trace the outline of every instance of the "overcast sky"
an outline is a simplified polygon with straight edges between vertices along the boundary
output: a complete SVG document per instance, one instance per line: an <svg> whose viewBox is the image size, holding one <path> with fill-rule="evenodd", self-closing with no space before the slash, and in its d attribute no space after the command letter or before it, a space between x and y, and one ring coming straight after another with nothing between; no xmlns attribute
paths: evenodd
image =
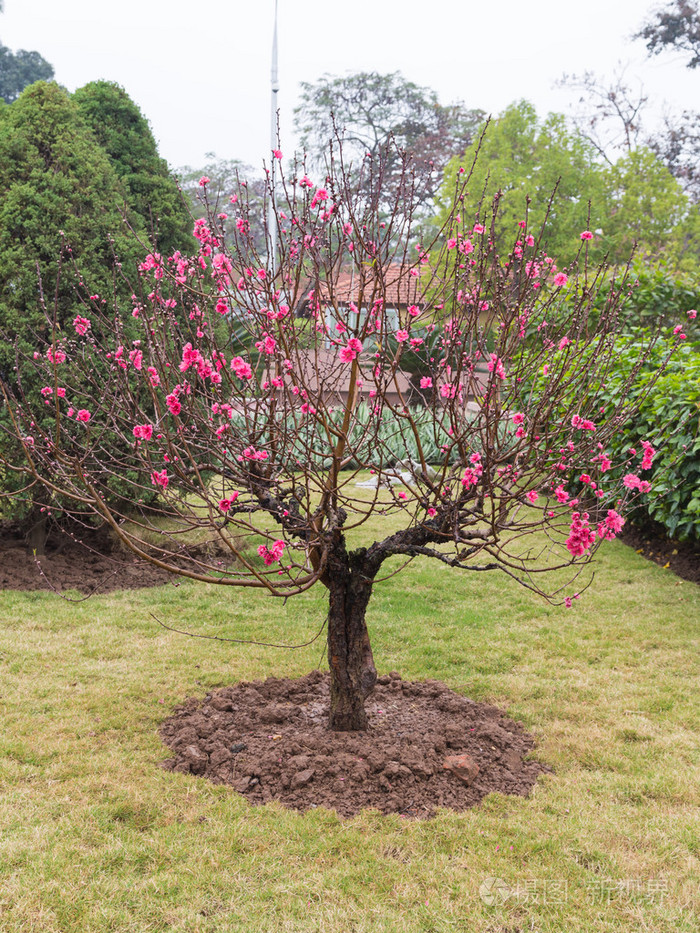
<svg viewBox="0 0 700 933"><path fill-rule="evenodd" d="M700 71L688 71L676 54L646 59L643 43L629 41L654 6L653 0L436 0L352 0L352 4L324 0L279 0L279 60L282 149L294 150L292 118L300 81L314 81L324 73L339 74L360 70L401 71L408 80L435 88L443 104L460 100L495 114L516 99L527 98L541 111L566 111L572 102L571 93L552 87L561 74L591 70L610 76L619 62L627 63L626 78L636 87L642 81L659 114L664 106L696 108L700 93ZM55 68L56 79L71 91L94 79L107 79L121 84L149 119L163 156L174 166L201 165L208 150L226 158L238 158L257 166L269 155L270 70L274 0L208 0L204 3L178 0L6 0L0 19L0 42L13 49L37 49Z"/></svg>

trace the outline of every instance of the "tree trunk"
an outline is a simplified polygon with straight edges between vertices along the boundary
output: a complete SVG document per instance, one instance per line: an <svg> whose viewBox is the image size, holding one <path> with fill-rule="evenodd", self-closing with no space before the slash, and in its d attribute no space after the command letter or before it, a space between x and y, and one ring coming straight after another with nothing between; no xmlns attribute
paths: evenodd
<svg viewBox="0 0 700 933"><path fill-rule="evenodd" d="M28 526L25 536L25 543L27 552L31 555L38 557L44 557L46 552L46 544L48 536L48 521L45 513L39 511L38 507L34 507L28 521Z"/></svg>
<svg viewBox="0 0 700 933"><path fill-rule="evenodd" d="M366 697L373 691L377 678L365 617L367 605L371 594L373 579L366 574L357 553L348 555L344 551L332 564L326 585L329 589L328 654L331 682L330 709L330 729L337 731L366 730L368 722L364 706Z"/></svg>

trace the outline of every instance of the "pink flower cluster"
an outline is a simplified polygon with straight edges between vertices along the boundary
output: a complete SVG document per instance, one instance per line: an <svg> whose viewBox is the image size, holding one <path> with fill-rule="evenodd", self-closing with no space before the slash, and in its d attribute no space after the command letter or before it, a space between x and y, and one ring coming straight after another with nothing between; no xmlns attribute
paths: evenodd
<svg viewBox="0 0 700 933"><path fill-rule="evenodd" d="M649 492L651 488L651 485L648 481L642 480L636 475L628 472L623 478L623 485L627 488L633 490L637 490L643 493Z"/></svg>
<svg viewBox="0 0 700 933"><path fill-rule="evenodd" d="M150 440L153 433L153 427L149 424L143 424L133 426L133 436L138 440Z"/></svg>
<svg viewBox="0 0 700 933"><path fill-rule="evenodd" d="M238 498L239 494L236 490L228 498L224 498L219 501L219 509L224 513L228 512L231 508L235 500Z"/></svg>
<svg viewBox="0 0 700 933"><path fill-rule="evenodd" d="M167 488L169 481L167 473L167 469L164 468L161 472L153 471L151 474L151 481L153 485L158 486L162 488Z"/></svg>
<svg viewBox="0 0 700 933"><path fill-rule="evenodd" d="M496 353L491 353L488 365L488 372L494 372L497 377L501 379L505 379L506 375L502 361Z"/></svg>
<svg viewBox="0 0 700 933"><path fill-rule="evenodd" d="M91 323L89 319L82 317L79 315L74 319L73 324L77 333L83 337L91 327Z"/></svg>
<svg viewBox="0 0 700 933"><path fill-rule="evenodd" d="M286 546L285 542L281 540L276 540L270 550L264 545L260 545L258 548L258 553L263 559L266 566L268 566L280 560L283 552Z"/></svg>
<svg viewBox="0 0 700 933"><path fill-rule="evenodd" d="M231 361L230 367L239 378L249 380L252 378L253 374L252 367L239 356L236 356Z"/></svg>
<svg viewBox="0 0 700 933"><path fill-rule="evenodd" d="M478 484L478 482L483 473L483 467L481 463L481 456L477 451L469 457L472 466L465 469L461 482L466 490Z"/></svg>
<svg viewBox="0 0 700 933"><path fill-rule="evenodd" d="M650 443L646 441L642 441L643 451L643 457L641 465L642 470L650 469L652 465L653 459L656 453L656 451Z"/></svg>
<svg viewBox="0 0 700 933"><path fill-rule="evenodd" d="M362 351L362 342L357 338L349 338L347 345L341 348L339 354L340 359L344 362L350 362L355 359L358 354Z"/></svg>
<svg viewBox="0 0 700 933"><path fill-rule="evenodd" d="M590 529L588 513L580 513L576 511L572 513L570 529L570 534L566 541L566 547L573 556L581 556L589 549L594 542L595 538L595 532Z"/></svg>
<svg viewBox="0 0 700 933"><path fill-rule="evenodd" d="M266 451L258 450L253 446L249 446L242 451L242 454L236 458L240 462L244 460L259 461L267 460L269 455Z"/></svg>
<svg viewBox="0 0 700 933"><path fill-rule="evenodd" d="M571 424L575 429L595 431L596 427L595 423L591 421L586 419L582 419L579 415L574 415L571 420Z"/></svg>

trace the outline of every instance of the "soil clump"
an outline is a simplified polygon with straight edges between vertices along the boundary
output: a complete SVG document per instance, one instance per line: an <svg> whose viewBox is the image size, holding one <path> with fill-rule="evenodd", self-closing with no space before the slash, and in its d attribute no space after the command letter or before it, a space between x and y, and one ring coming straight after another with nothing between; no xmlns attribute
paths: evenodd
<svg viewBox="0 0 700 933"><path fill-rule="evenodd" d="M202 700L190 698L163 724L159 733L175 756L162 763L165 769L201 776L219 784L230 785L255 805L275 800L287 807L303 811L320 806L335 810L345 818L367 808L418 818L431 817L439 806L462 811L478 803L490 791L527 796L540 774L551 769L535 760L524 760L535 744L532 736L495 706L474 702L437 681L407 682L397 672L382 676L366 704L370 727L367 732L333 732L328 729L329 675L316 671L296 680L274 678L217 689Z"/></svg>

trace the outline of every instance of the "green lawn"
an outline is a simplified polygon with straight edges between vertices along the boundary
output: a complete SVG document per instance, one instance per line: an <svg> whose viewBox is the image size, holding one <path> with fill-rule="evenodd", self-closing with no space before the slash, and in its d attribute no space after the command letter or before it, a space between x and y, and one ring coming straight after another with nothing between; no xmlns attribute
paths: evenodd
<svg viewBox="0 0 700 933"><path fill-rule="evenodd" d="M418 822L366 812L346 822L322 809L300 815L275 805L255 810L231 790L158 768L168 752L158 739L157 726L182 699L237 680L303 673L324 662L321 643L293 651L188 639L162 629L149 614L192 631L290 643L306 641L325 617L322 588L284 603L255 592L189 584L68 602L52 594L0 593L0 929L1 933L123 931L275 931L467 931L471 933L697 931L699 861L697 636L700 622L700 591L614 542L600 551L596 582L570 610L552 608L501 575L456 573L441 565L418 562L377 587L368 615L379 672L396 669L406 678L438 678L471 697L496 702L537 735L537 756L554 768L527 799L494 795L467 813L440 812L432 821ZM490 895L489 877L506 883Z"/></svg>

